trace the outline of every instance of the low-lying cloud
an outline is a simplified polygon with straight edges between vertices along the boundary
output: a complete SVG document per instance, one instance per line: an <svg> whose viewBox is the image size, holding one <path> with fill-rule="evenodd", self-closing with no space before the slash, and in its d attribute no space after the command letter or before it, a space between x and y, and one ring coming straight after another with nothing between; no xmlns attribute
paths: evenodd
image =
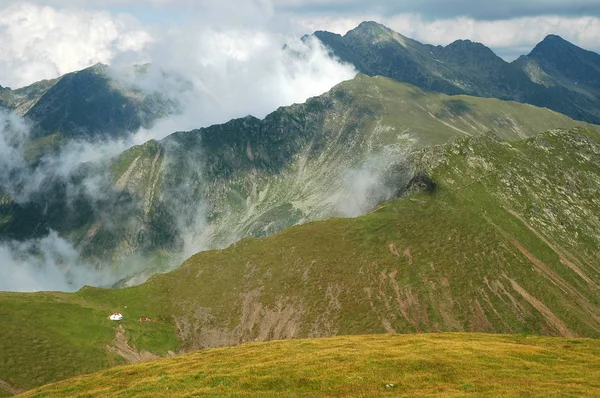
<svg viewBox="0 0 600 398"><path fill-rule="evenodd" d="M145 133L145 138L158 138L177 130L189 130L227 121L234 118L250 115L261 118L273 111L278 107L303 102L308 98L322 94L338 83L352 78L357 74L353 66L342 64L329 56L327 51L318 40L311 38L303 41L299 38L276 34L263 30L217 30L210 28L190 27L178 30L155 42L143 55L143 59L152 65L147 75L130 82L148 93L157 92L176 103L179 109L179 113L156 123L151 134ZM130 64L117 57L114 63L116 69L127 71Z"/></svg>
<svg viewBox="0 0 600 398"><path fill-rule="evenodd" d="M46 291L76 291L85 285L106 286L116 282L117 278L108 270L99 270L82 260L77 251L70 242L60 237L54 230L45 237L24 242L12 241L0 243L0 291L16 291L23 292Z"/></svg>
<svg viewBox="0 0 600 398"><path fill-rule="evenodd" d="M100 208L114 199L110 178L104 173L111 159L132 146L154 139L160 139L176 131L189 130L251 114L261 117L281 106L304 101L309 97L322 94L341 81L355 77L355 69L331 58L319 42L275 33L266 26L254 25L241 28L221 27L194 23L168 30L146 29L130 16L96 11L62 10L20 2L0 11L0 39L7 45L0 55L0 84L17 87L44 78L51 78L99 62L109 63L115 85L126 89L133 87L149 95L157 93L175 105L176 113L155 122L153 127L132 132L124 138L69 142L56 153L46 155L34 166L25 157L31 127L26 120L13 114L0 112L0 196L24 206L33 201L42 205L58 185L67 205L85 197L92 212L103 215L104 229L120 214ZM20 291L43 290L76 290L85 284L106 286L127 275L109 272L112 264L104 264L101 270L82 259L79 248L65 236L51 230L45 235L22 241L0 240L0 270L3 277L0 290ZM210 225L206 222L203 203L188 203L190 211L182 214L182 218L191 215L179 226L187 255L206 247L206 235L210 233ZM100 172L86 175L84 181L72 179L86 165L99 168ZM132 74L132 65L151 64L147 74Z"/></svg>

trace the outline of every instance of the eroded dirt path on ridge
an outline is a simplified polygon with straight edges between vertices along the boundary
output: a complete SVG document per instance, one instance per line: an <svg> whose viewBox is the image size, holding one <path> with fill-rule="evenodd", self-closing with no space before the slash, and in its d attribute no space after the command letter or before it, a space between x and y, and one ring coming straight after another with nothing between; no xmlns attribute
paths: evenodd
<svg viewBox="0 0 600 398"><path fill-rule="evenodd" d="M22 393L26 390L22 390L15 388L8 383L1 379L0 380L0 390L4 390L13 395L17 395Z"/></svg>
<svg viewBox="0 0 600 398"><path fill-rule="evenodd" d="M151 353L147 351L138 351L133 348L129 346L127 337L124 329L122 325L120 325L116 333L115 339L112 345L108 345L106 348L111 352L116 354L122 357L131 363L146 361L152 360L160 358L158 355Z"/></svg>

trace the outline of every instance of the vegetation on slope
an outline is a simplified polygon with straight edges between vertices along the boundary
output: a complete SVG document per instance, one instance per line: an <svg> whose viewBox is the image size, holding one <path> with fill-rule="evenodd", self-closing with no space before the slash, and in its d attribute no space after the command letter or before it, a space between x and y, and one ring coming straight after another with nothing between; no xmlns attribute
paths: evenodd
<svg viewBox="0 0 600 398"><path fill-rule="evenodd" d="M182 263L184 248L194 247L186 257L201 249L222 248L244 237L266 236L292 225L334 216L356 216L372 209L382 202L402 194L416 167L405 158L410 151L432 145L444 144L456 136L473 136L492 130L504 140L524 139L551 128L586 125L552 111L512 102L425 92L418 88L381 77L372 78L361 75L306 103L279 109L262 120L250 117L199 130L177 133L159 142L152 141L130 149L113 161L109 177L91 175L101 167L86 167L67 186L46 184L52 188L26 209L19 205L0 207L8 221L0 225L0 235L22 237L30 233L42 234L51 229L72 240L87 261L114 269L125 277L142 268L147 276L157 270L148 266L159 253L169 253L175 260L163 265L162 270ZM91 195L79 195L76 201L64 191L85 191L85 181L101 184ZM72 209L66 206L73 201L80 206Z"/></svg>
<svg viewBox="0 0 600 398"><path fill-rule="evenodd" d="M123 355L128 340L121 342L115 340L121 326L126 328L130 346L141 348L130 353L144 359L143 350L150 347L153 353L167 356L170 350L176 351L179 343L174 332L170 314L164 310L165 295L145 287L125 290L95 290L85 289L75 294L55 293L15 294L1 293L0 298L1 337L0 342L0 380L16 390L23 390L81 374L93 372L132 360L131 356ZM107 316L119 310L126 315L124 321L118 324L109 320ZM139 323L141 317L151 318L151 323ZM4 388L0 382L0 392Z"/></svg>
<svg viewBox="0 0 600 398"><path fill-rule="evenodd" d="M25 115L49 89L57 83L59 79L44 80L37 82L25 87L14 90L0 87L0 106L12 111L21 116Z"/></svg>
<svg viewBox="0 0 600 398"><path fill-rule="evenodd" d="M213 397L283 397L345 396L352 397L404 396L408 397L425 396L500 396L504 397L597 396L600 392L600 340L546 338L527 336L497 336L473 334L423 334L406 336L360 336L247 344L231 349L215 349L175 358L116 368L44 387L24 395L31 397L88 396L184 397L200 395Z"/></svg>
<svg viewBox="0 0 600 398"><path fill-rule="evenodd" d="M114 351L131 361L143 358L142 350L162 355L253 341L372 333L457 332L531 333L567 337L600 337L599 236L600 135L594 130L576 129L568 131L551 131L524 141L504 142L491 135L455 139L448 145L421 150L412 155L422 171L409 183L409 191L421 192L385 205L370 214L352 219L332 219L294 227L264 239L246 239L226 249L199 253L169 274L154 276L144 285L121 290L86 288L77 293L1 294L0 378L16 388L27 388L118 363ZM105 318L114 311L121 311L127 319L120 327ZM106 346L122 346L128 339L131 352L103 350ZM22 341L36 341L34 336L48 336L32 347ZM138 317L150 317L153 322L139 323ZM73 368L85 358L86 365ZM59 314L69 317L63 323Z"/></svg>

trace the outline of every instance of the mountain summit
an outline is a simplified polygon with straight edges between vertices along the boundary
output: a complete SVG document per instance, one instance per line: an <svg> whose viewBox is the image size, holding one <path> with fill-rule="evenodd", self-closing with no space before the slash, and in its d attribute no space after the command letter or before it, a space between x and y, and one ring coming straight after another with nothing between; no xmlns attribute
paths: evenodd
<svg viewBox="0 0 600 398"><path fill-rule="evenodd" d="M445 47L428 45L405 37L376 22L364 22L343 36L321 31L313 33L331 52L345 62L353 64L360 72L371 76L380 75L415 85L426 90L437 91L452 95L462 94L511 100L548 108L568 115L576 119L600 124L600 55L581 49L558 36L550 35L533 50L531 54L512 63L504 61L485 45L467 40L459 40Z"/></svg>
<svg viewBox="0 0 600 398"><path fill-rule="evenodd" d="M549 35L533 49L529 55L519 59L516 63L525 70L530 70L537 67L539 72L548 77L544 82L549 86L560 86L572 91L584 93L593 97L600 97L600 55L594 52L588 51L573 44L556 35Z"/></svg>

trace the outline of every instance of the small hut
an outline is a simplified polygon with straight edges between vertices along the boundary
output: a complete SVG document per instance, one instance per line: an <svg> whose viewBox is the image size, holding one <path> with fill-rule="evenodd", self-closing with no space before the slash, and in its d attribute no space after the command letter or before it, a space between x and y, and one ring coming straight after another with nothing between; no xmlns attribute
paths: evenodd
<svg viewBox="0 0 600 398"><path fill-rule="evenodd" d="M113 321L119 321L123 320L123 316L122 314L117 312L109 316L109 319Z"/></svg>

